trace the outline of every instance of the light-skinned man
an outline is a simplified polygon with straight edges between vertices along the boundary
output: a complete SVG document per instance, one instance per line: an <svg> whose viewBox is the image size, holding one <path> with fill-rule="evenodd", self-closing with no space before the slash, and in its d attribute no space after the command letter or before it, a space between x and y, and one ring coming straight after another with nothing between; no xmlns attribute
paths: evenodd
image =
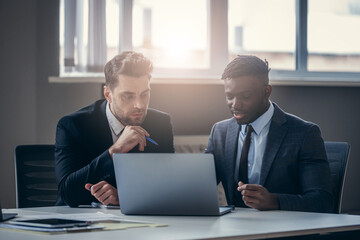
<svg viewBox="0 0 360 240"><path fill-rule="evenodd" d="M153 68L151 61L139 53L129 51L118 55L106 64L104 69L106 82L104 89L105 99L97 101L93 104L62 118L57 125L55 149L55 164L56 178L58 185L58 198L57 205L67 204L72 207L98 201L106 205L119 205L112 159L113 153L154 152L158 153L165 152L169 153L174 152L172 127L169 115L148 107L150 98L150 81Z"/></svg>
<svg viewBox="0 0 360 240"><path fill-rule="evenodd" d="M228 204L240 207L249 207L260 210L273 210L277 209L286 210L324 212L332 212L333 199L330 181L330 172L323 141L319 127L313 123L305 121L293 115L286 113L269 99L273 88L269 84L268 74L270 70L267 62L253 56L240 55L227 65L222 76L225 88L226 102L233 116L233 118L216 123L212 128L206 152L214 154L218 181L223 184Z"/></svg>

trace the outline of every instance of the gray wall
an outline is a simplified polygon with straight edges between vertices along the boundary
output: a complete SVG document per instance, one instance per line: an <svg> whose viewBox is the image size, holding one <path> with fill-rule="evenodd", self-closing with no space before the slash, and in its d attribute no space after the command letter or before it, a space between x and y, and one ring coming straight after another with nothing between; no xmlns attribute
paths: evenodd
<svg viewBox="0 0 360 240"><path fill-rule="evenodd" d="M36 14L37 8L36 1L22 1L22 8L14 1L10 1L6 2L1 0L0 3L0 105L1 111L0 126L0 199L4 207L14 206L15 200L15 192L14 169L13 157L14 147L20 143L26 144L36 142L36 117L37 108L36 99L37 95L36 74L36 40L37 24Z"/></svg>
<svg viewBox="0 0 360 240"><path fill-rule="evenodd" d="M58 50L57 46L58 32L58 18L57 1L36 0L1 1L0 0L0 94L1 114L0 155L1 166L0 171L0 199L4 207L15 207L15 188L13 154L16 144L54 143L55 129L57 121L60 117L76 110L102 97L101 84L93 83L74 84L58 83L48 83L47 76L58 74ZM340 87L304 87L274 86L272 100L279 104L284 110L319 124L323 132L324 139L330 141L348 141L352 146L348 177L345 187L344 205L346 211L355 210L360 211L360 189L356 183L360 182L360 135L360 111L358 105L360 101L360 88ZM231 117L225 105L223 85L152 84L151 106L170 113L176 135L209 134L213 123L226 118Z"/></svg>

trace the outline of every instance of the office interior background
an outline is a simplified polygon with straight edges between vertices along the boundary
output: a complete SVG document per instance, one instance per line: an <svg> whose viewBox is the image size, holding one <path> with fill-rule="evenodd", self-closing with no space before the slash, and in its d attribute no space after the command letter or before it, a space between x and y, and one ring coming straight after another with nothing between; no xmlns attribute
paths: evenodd
<svg viewBox="0 0 360 240"><path fill-rule="evenodd" d="M271 68L270 82L274 85L271 100L287 111L319 125L325 141L343 141L351 143L351 150L344 191L343 212L360 211L360 134L360 0L335 1L310 0L306 2L308 13L303 9L305 0L268 0L264 1L226 0L169 1L107 0L105 5L94 6L94 1L67 1L68 10L62 0L0 0L0 102L1 106L0 141L0 198L3 208L16 208L16 197L14 159L14 150L17 145L28 144L54 144L57 121L63 116L79 109L103 97L102 90L103 82L102 65L121 49L132 49L142 52L154 61L155 67L150 106L169 113L172 119L175 136L209 135L212 125L216 122L231 117L225 102L224 91L220 76L226 64L238 54L253 54L268 60ZM92 24L86 19L97 19Z"/></svg>

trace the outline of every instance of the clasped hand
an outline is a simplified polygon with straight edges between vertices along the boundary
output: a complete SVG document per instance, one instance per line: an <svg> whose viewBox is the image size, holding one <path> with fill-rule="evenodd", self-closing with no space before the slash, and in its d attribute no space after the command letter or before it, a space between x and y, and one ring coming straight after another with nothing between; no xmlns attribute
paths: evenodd
<svg viewBox="0 0 360 240"><path fill-rule="evenodd" d="M278 200L276 195L269 192L268 192L266 188L260 185L254 184L245 184L240 181L238 184L237 190L241 192L244 203L249 207L259 210L275 210L279 209L279 207Z"/></svg>
<svg viewBox="0 0 360 240"><path fill-rule="evenodd" d="M118 140L109 148L109 152L112 157L113 152L114 153L127 153L137 145L139 145L139 149L140 151L144 151L145 146L147 145L145 136L150 136L150 135L146 130L139 126L126 126Z"/></svg>

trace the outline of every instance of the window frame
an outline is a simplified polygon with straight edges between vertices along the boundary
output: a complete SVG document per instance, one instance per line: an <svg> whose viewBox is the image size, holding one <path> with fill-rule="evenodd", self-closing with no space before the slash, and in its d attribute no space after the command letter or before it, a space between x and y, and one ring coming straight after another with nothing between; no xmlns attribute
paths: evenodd
<svg viewBox="0 0 360 240"><path fill-rule="evenodd" d="M179 83L183 79L195 79L198 84L201 79L208 79L207 83L219 79L223 70L229 61L228 38L228 28L222 27L228 25L228 0L208 0L208 22L209 60L209 68L203 69L186 69L156 68L153 74L154 78L161 84L166 78L169 83L174 82ZM295 65L295 70L270 70L270 81L279 85L310 85L333 86L360 86L360 72L339 72L323 71L319 72L313 71L308 71L307 67L308 55L307 47L308 7L308 0L295 0L296 30ZM132 16L133 0L119 0L119 35L119 52L127 50L132 50ZM85 79L94 78L90 82L98 81L94 79L99 79L99 73L89 73L80 74L76 73L61 73L59 78L54 77L48 78L52 82L61 82L60 78L80 79ZM215 81L217 85L219 81Z"/></svg>
<svg viewBox="0 0 360 240"><path fill-rule="evenodd" d="M308 38L308 0L295 0L296 29L296 33L295 62L295 71L275 70L271 70L270 74L270 78L273 78L277 80L302 81L306 84L306 82L321 82L336 83L331 85L336 85L334 86L343 85L338 83L344 83L343 86L349 85L354 86L360 85L360 72L344 72L336 71L338 72L324 71L308 71L307 67L308 61L308 52L307 48Z"/></svg>

